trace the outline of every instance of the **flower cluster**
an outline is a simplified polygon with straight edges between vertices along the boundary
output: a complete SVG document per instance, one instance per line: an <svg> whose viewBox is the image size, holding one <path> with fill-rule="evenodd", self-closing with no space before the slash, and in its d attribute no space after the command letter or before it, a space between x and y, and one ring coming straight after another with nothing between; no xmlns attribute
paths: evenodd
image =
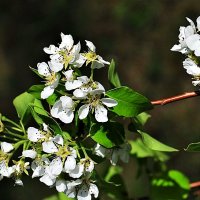
<svg viewBox="0 0 200 200"><path fill-rule="evenodd" d="M31 170L32 179L38 177L41 182L50 187L55 187L58 192L63 192L70 198L76 198L79 200L91 200L93 195L96 199L99 194L99 190L96 184L94 169L96 164L89 155L95 154L110 159L112 165L116 165L119 158L124 162L128 162L130 148L129 144L122 144L120 147L115 144L110 148L106 148L102 146L95 139L92 148L86 147L83 141L90 137L90 130L93 125L109 125L112 121L108 117L108 110L118 104L116 100L105 96L106 92L102 84L94 80L93 74L95 69L99 69L111 63L106 61L96 53L96 48L92 42L86 40L87 51L82 53L80 42L75 44L71 35L65 35L61 33L61 42L58 47L54 45L44 48L45 53L49 54L50 58L49 62L42 62L37 64L37 69L32 69L44 80L45 84L37 91L40 97L27 93L25 95L29 95L39 104L29 103L25 109L30 108L32 116L39 127L24 125L22 118L19 125L16 123L4 117L5 121L11 124L8 129L2 121L2 117L0 114L0 132L5 135L5 140L0 143L1 147L0 154L0 180L4 177L13 178L16 185L23 185L22 178L23 173L29 175ZM81 74L81 69L85 64L85 67L90 66L91 73L90 77ZM21 155L13 160L17 148L22 150ZM47 112L43 105L43 101L51 111ZM84 128L78 126L81 124Z"/></svg>
<svg viewBox="0 0 200 200"><path fill-rule="evenodd" d="M200 85L200 67L197 65L199 65L200 49L200 34L198 33L200 30L200 17L198 17L196 21L197 22L197 26L191 19L187 18L186 18L190 25L186 26L188 27L181 26L179 30L180 31L179 36L179 43L178 45L174 45L171 49L172 51L176 51L181 52L181 53L186 55L188 57L183 62L183 66L186 70L187 73L192 76L193 81L192 82L194 86Z"/></svg>
<svg viewBox="0 0 200 200"><path fill-rule="evenodd" d="M108 121L107 115L107 111L106 107L113 107L117 105L117 103L115 100L108 98L102 98L105 92L104 87L98 82L93 80L93 70L101 68L110 63L106 61L100 56L96 54L96 48L92 42L86 40L86 45L88 48L88 52L80 53L81 47L80 42L74 46L74 41L71 35L65 35L61 32L61 37L62 41L58 47L51 45L47 48L44 48L44 51L48 54L50 54L50 60L48 64L44 62L37 64L38 72L46 81L45 86L41 94L41 99L46 99L52 95L57 87L58 87L59 83L65 87L65 94L59 98L59 99L54 105L51 110L51 115L55 118L59 119L65 123L71 123L74 118L74 112L78 107L78 115L80 120L84 119L88 116L89 112L95 113L95 119L99 122L104 122ZM85 63L86 66L91 65L91 75L89 79L87 76L82 76L78 73L77 69L82 67Z"/></svg>

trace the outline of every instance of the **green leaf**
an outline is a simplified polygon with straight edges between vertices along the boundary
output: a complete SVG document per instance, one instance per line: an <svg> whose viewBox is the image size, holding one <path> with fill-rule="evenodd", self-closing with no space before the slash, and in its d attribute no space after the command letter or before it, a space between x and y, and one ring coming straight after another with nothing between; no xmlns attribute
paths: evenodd
<svg viewBox="0 0 200 200"><path fill-rule="evenodd" d="M37 99L35 99L33 104L34 108L34 111L39 114L42 115L48 116L48 113L44 108L42 104L42 101Z"/></svg>
<svg viewBox="0 0 200 200"><path fill-rule="evenodd" d="M134 141L129 141L130 144L132 148L131 149L130 155L131 153L131 155L135 155L139 158L144 158L151 157L155 158L160 161L163 162L167 161L169 158L165 153L157 151L155 151L151 149L144 145L144 144L140 138L138 138Z"/></svg>
<svg viewBox="0 0 200 200"><path fill-rule="evenodd" d="M116 71L115 64L114 60L112 60L110 66L109 65L108 75L108 79L113 86L116 87L120 87L121 85L119 77L117 72Z"/></svg>
<svg viewBox="0 0 200 200"><path fill-rule="evenodd" d="M145 125L148 120L151 116L152 115L147 114L149 113L143 112L141 113L140 114L136 116L137 121L143 126Z"/></svg>
<svg viewBox="0 0 200 200"><path fill-rule="evenodd" d="M140 113L144 112L144 111L152 109L153 107L149 100L145 97L129 88L124 86L117 88L107 91L106 94L109 97L116 100L119 103L113 108L113 112L114 112L120 116L129 117L134 117L138 115Z"/></svg>
<svg viewBox="0 0 200 200"><path fill-rule="evenodd" d="M111 148L117 145L124 143L124 140L125 134L123 126L119 123L115 122L109 122L105 123L100 123L94 124L91 128L90 133L91 137L93 140L107 148Z"/></svg>
<svg viewBox="0 0 200 200"><path fill-rule="evenodd" d="M112 178L114 176L122 173L122 171L123 171L121 167L117 166L111 166L108 171L104 179L105 181L110 182L110 181Z"/></svg>
<svg viewBox="0 0 200 200"><path fill-rule="evenodd" d="M28 116L30 112L29 105L34 102L35 99L34 96L26 92L23 93L16 97L13 101L13 103L17 112L18 116L22 121L27 122L27 117L26 119L25 115Z"/></svg>
<svg viewBox="0 0 200 200"><path fill-rule="evenodd" d="M50 196L46 198L42 199L45 200L59 200L58 196L57 195L54 195Z"/></svg>
<svg viewBox="0 0 200 200"><path fill-rule="evenodd" d="M138 131L142 137L143 143L149 148L153 150L160 151L171 152L178 151L178 150L172 147L166 145L160 142L149 135L148 134L141 131Z"/></svg>
<svg viewBox="0 0 200 200"><path fill-rule="evenodd" d="M67 197L65 193L59 193L58 196L59 196L59 200L74 200L76 199Z"/></svg>
<svg viewBox="0 0 200 200"><path fill-rule="evenodd" d="M56 102L58 95L54 93L46 99L49 105L54 105L55 101Z"/></svg>
<svg viewBox="0 0 200 200"><path fill-rule="evenodd" d="M44 88L44 85L35 85L31 86L28 90L28 93L32 94L35 98L40 99L41 99L41 93Z"/></svg>
<svg viewBox="0 0 200 200"><path fill-rule="evenodd" d="M187 148L186 147L185 151L194 152L199 152L200 150L200 142L196 142L198 143L193 143L189 144Z"/></svg>
<svg viewBox="0 0 200 200"><path fill-rule="evenodd" d="M178 184L182 189L189 190L190 188L190 184L189 180L184 174L177 170L171 170L168 172L168 176Z"/></svg>

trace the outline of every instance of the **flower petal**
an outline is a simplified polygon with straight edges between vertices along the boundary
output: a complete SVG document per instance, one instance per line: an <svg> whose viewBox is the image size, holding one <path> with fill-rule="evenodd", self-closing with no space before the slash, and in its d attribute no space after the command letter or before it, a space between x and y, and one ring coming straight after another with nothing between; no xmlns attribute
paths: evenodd
<svg viewBox="0 0 200 200"><path fill-rule="evenodd" d="M48 142L43 142L42 144L42 148L44 152L49 153L54 153L58 152L58 149L55 144L51 141L46 141Z"/></svg>
<svg viewBox="0 0 200 200"><path fill-rule="evenodd" d="M56 183L56 190L59 192L65 192L67 188L67 184L65 180L57 180Z"/></svg>
<svg viewBox="0 0 200 200"><path fill-rule="evenodd" d="M66 96L62 96L61 98L60 96L60 99L62 103L62 107L64 108L68 108L69 109L73 108L74 104L74 103L71 97Z"/></svg>
<svg viewBox="0 0 200 200"><path fill-rule="evenodd" d="M52 186L55 182L56 181L56 177L53 178L46 174L39 179L39 180L48 186Z"/></svg>
<svg viewBox="0 0 200 200"><path fill-rule="evenodd" d="M79 119L81 119L81 120L86 118L89 112L90 105L88 104L84 105L82 105L79 109L78 111Z"/></svg>
<svg viewBox="0 0 200 200"><path fill-rule="evenodd" d="M48 86L46 86L41 93L41 97L42 99L46 99L54 93L55 88L50 85Z"/></svg>
<svg viewBox="0 0 200 200"><path fill-rule="evenodd" d="M89 192L90 194L94 194L94 197L97 198L99 194L99 190L97 186L95 184L91 183L90 182Z"/></svg>
<svg viewBox="0 0 200 200"><path fill-rule="evenodd" d="M75 166L77 167L73 168L75 169L69 172L69 176L73 178L78 178L82 176L84 169L84 165L83 165L79 163L79 164Z"/></svg>
<svg viewBox="0 0 200 200"><path fill-rule="evenodd" d="M62 104L61 100L58 100L53 106L51 110L51 115L56 118L59 118L59 114L62 110Z"/></svg>
<svg viewBox="0 0 200 200"><path fill-rule="evenodd" d="M97 105L95 108L95 119L99 122L107 122L108 120L107 113L107 109L105 108L103 108L105 107L101 105Z"/></svg>
<svg viewBox="0 0 200 200"><path fill-rule="evenodd" d="M59 119L63 122L67 124L72 122L74 118L74 112L72 110L66 109L67 110L63 110L63 111L59 113Z"/></svg>
<svg viewBox="0 0 200 200"><path fill-rule="evenodd" d="M85 185L81 185L83 186L78 190L77 197L78 200L91 200L91 194L89 193L87 185L83 184Z"/></svg>
<svg viewBox="0 0 200 200"><path fill-rule="evenodd" d="M40 63L37 64L38 72L39 74L46 77L51 75L51 73L50 73L48 64L44 62Z"/></svg>
<svg viewBox="0 0 200 200"><path fill-rule="evenodd" d="M90 51L95 52L96 52L96 47L95 46L91 41L85 40L86 44L88 47Z"/></svg>
<svg viewBox="0 0 200 200"><path fill-rule="evenodd" d="M40 131L39 130L33 127L29 127L27 131L28 135L28 139L33 142L36 142L40 139L45 137L40 133Z"/></svg>
<svg viewBox="0 0 200 200"><path fill-rule="evenodd" d="M54 72L58 72L62 70L64 66L63 65L62 63L51 60L52 61L48 62L50 69Z"/></svg>
<svg viewBox="0 0 200 200"><path fill-rule="evenodd" d="M22 156L25 157L26 157L34 159L36 157L37 153L36 151L32 150L25 150L22 152Z"/></svg>
<svg viewBox="0 0 200 200"><path fill-rule="evenodd" d="M76 159L72 156L68 156L65 162L64 168L66 173L68 173L73 170L75 169L76 165Z"/></svg>
<svg viewBox="0 0 200 200"><path fill-rule="evenodd" d="M72 46L73 48L74 41L71 35L66 35L62 33L61 32L61 37L62 41L60 45L59 44L59 48L66 48L68 51L71 50Z"/></svg>
<svg viewBox="0 0 200 200"><path fill-rule="evenodd" d="M14 147L11 143L5 142L1 142L1 150L5 153L7 153L14 149Z"/></svg>
<svg viewBox="0 0 200 200"><path fill-rule="evenodd" d="M118 104L116 100L109 98L102 98L101 100L103 104L107 106L108 107L113 107L117 105Z"/></svg>
<svg viewBox="0 0 200 200"><path fill-rule="evenodd" d="M58 144L63 146L63 143L64 141L62 136L58 134L59 135L57 135L51 140L54 142Z"/></svg>

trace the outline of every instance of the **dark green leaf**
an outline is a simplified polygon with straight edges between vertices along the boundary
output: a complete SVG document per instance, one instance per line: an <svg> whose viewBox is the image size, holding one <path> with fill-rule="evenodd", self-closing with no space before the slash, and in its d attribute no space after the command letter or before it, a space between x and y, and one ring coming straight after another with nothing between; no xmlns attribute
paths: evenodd
<svg viewBox="0 0 200 200"><path fill-rule="evenodd" d="M101 123L95 124L91 127L90 133L91 137L93 140L107 148L110 148L120 144L124 143L124 140L125 134L123 126L119 123L115 122L109 122L105 123Z"/></svg>
<svg viewBox="0 0 200 200"><path fill-rule="evenodd" d="M141 131L139 131L140 135L141 133L142 139L145 145L149 148L153 150L160 151L171 152L178 151L178 150L172 147L166 145L160 142L149 135L148 134Z"/></svg>
<svg viewBox="0 0 200 200"><path fill-rule="evenodd" d="M121 87L107 91L106 94L109 97L116 100L118 103L118 105L113 108L113 112L114 112L120 116L129 117L134 117L143 112L147 110L149 110L153 108L152 105L148 99L140 94L127 87L123 86Z"/></svg>
<svg viewBox="0 0 200 200"><path fill-rule="evenodd" d="M112 60L110 66L109 65L108 75L108 79L113 86L116 87L120 87L121 85L118 74L116 71L115 64L114 60Z"/></svg>

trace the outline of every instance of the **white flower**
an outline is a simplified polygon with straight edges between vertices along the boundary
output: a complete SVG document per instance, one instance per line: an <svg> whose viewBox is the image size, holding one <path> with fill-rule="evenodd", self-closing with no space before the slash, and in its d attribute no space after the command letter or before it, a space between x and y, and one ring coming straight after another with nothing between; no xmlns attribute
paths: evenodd
<svg viewBox="0 0 200 200"><path fill-rule="evenodd" d="M188 47L191 51L194 51L194 53L196 56L200 56L200 36L199 34L196 34L192 35L186 39L186 43Z"/></svg>
<svg viewBox="0 0 200 200"><path fill-rule="evenodd" d="M14 149L13 145L7 142L1 142L1 151L4 151L2 152L7 153L13 150Z"/></svg>
<svg viewBox="0 0 200 200"><path fill-rule="evenodd" d="M90 97L89 96L88 103L85 103L87 104L81 106L78 111L79 119L85 119L89 113L90 109L93 112L95 112L95 119L99 122L107 122L108 120L107 113L107 109L103 106L112 107L113 107L117 105L117 103L114 99L108 98L102 98L101 100L99 95L94 95Z"/></svg>
<svg viewBox="0 0 200 200"><path fill-rule="evenodd" d="M50 162L49 166L47 166L46 165L44 174L40 179L40 181L44 183L48 186L52 186L56 181L56 179L61 173L63 169L63 164L61 158L58 157L54 159Z"/></svg>
<svg viewBox="0 0 200 200"><path fill-rule="evenodd" d="M131 147L129 143L126 143L124 144L119 147L115 147L111 149L104 148L104 147L99 144L97 144L94 150L95 150L95 154L102 157L102 158L106 157L109 158L112 165L116 165L116 162L117 164L119 157L123 162L128 163L129 159L129 153L131 149Z"/></svg>
<svg viewBox="0 0 200 200"><path fill-rule="evenodd" d="M28 133L28 139L33 142L42 142L42 148L44 152L49 153L54 153L58 151L56 144L61 145L63 145L63 139L61 135L57 135L53 137L46 124L43 123L43 130L45 131L41 131L33 127L29 127L27 131Z"/></svg>
<svg viewBox="0 0 200 200"><path fill-rule="evenodd" d="M87 158L84 158L80 160L80 161L73 170L69 171L69 176L73 178L80 178L83 174L84 173L91 173L93 171L94 167L94 163L91 159Z"/></svg>
<svg viewBox="0 0 200 200"><path fill-rule="evenodd" d="M86 42L87 47L88 45L88 52L83 54L83 55L87 61L86 60L86 65L89 65L87 64L92 63L91 66L92 68L96 68L98 69L104 67L105 64L108 64L109 66L110 62L103 60L104 59L100 56L96 54L96 48L95 46L91 41L85 40Z"/></svg>
<svg viewBox="0 0 200 200"><path fill-rule="evenodd" d="M74 107L75 105L71 97L65 96L60 97L60 100L57 101L54 105L51 110L51 115L56 118L59 118L62 122L67 123L71 123L73 121L74 117Z"/></svg>
<svg viewBox="0 0 200 200"><path fill-rule="evenodd" d="M83 83L80 79L79 77L77 80L74 79L73 70L67 70L69 71L65 71L63 74L65 75L66 81L65 86L66 90L73 90L80 87Z"/></svg>
<svg viewBox="0 0 200 200"><path fill-rule="evenodd" d="M35 159L35 158L37 154L38 153L34 150L24 150L22 153L23 158L24 157L26 157L30 158Z"/></svg>
<svg viewBox="0 0 200 200"><path fill-rule="evenodd" d="M45 77L46 81L46 86L41 93L41 97L42 99L46 99L47 98L53 94L55 89L58 85L59 81L59 76L54 72L57 72L60 67L60 66L57 67L58 64L54 62L49 62L48 64L44 62L40 63L39 62L37 66L38 68L38 73L43 76Z"/></svg>
<svg viewBox="0 0 200 200"><path fill-rule="evenodd" d="M186 43L187 38L188 38L196 33L196 29L194 24L193 21L188 18L186 18L187 20L190 24L189 26L185 27L181 26L179 30L180 31L179 38L179 43L178 45L174 45L171 49L173 51L177 51L182 53L183 54L188 54L190 51L190 49L189 49L187 44Z"/></svg>
<svg viewBox="0 0 200 200"><path fill-rule="evenodd" d="M122 145L118 148L115 148L112 152L111 158L110 161L112 165L116 165L116 162L117 164L119 157L123 162L128 163L129 159L129 153L131 149L131 148L130 144L126 143Z"/></svg>
<svg viewBox="0 0 200 200"><path fill-rule="evenodd" d="M66 69L69 64L73 65L75 67L80 67L84 64L85 60L85 58L79 53L81 48L80 41L78 44L74 45L74 41L71 35L65 35L62 33L61 32L61 37L62 41L58 48L53 45L50 45L49 48L44 48L44 50L46 53L52 55L50 56L51 60L52 60L58 63L64 64L65 68Z"/></svg>
<svg viewBox="0 0 200 200"><path fill-rule="evenodd" d="M84 180L78 179L77 180L70 182L67 183L67 189L66 194L69 198L73 198L77 197L78 200L91 200L92 198L92 196L93 194L96 199L98 197L99 193L98 187L94 184L89 181L91 180L82 181Z"/></svg>
<svg viewBox="0 0 200 200"><path fill-rule="evenodd" d="M33 171L32 178L43 176L45 173L45 169L48 165L49 167L50 162L48 158L42 157L43 158L38 158L31 163L31 168Z"/></svg>
<svg viewBox="0 0 200 200"><path fill-rule="evenodd" d="M14 171L15 170L11 167L8 167L8 165L7 161L4 160L0 162L0 175L6 177L10 177L11 175Z"/></svg>
<svg viewBox="0 0 200 200"><path fill-rule="evenodd" d="M184 62L183 60L183 66L186 70L187 73L193 76L194 81L192 81L192 84L195 86L200 85L200 67L198 67L196 63L192 60L189 58L187 58L187 60L186 58Z"/></svg>

